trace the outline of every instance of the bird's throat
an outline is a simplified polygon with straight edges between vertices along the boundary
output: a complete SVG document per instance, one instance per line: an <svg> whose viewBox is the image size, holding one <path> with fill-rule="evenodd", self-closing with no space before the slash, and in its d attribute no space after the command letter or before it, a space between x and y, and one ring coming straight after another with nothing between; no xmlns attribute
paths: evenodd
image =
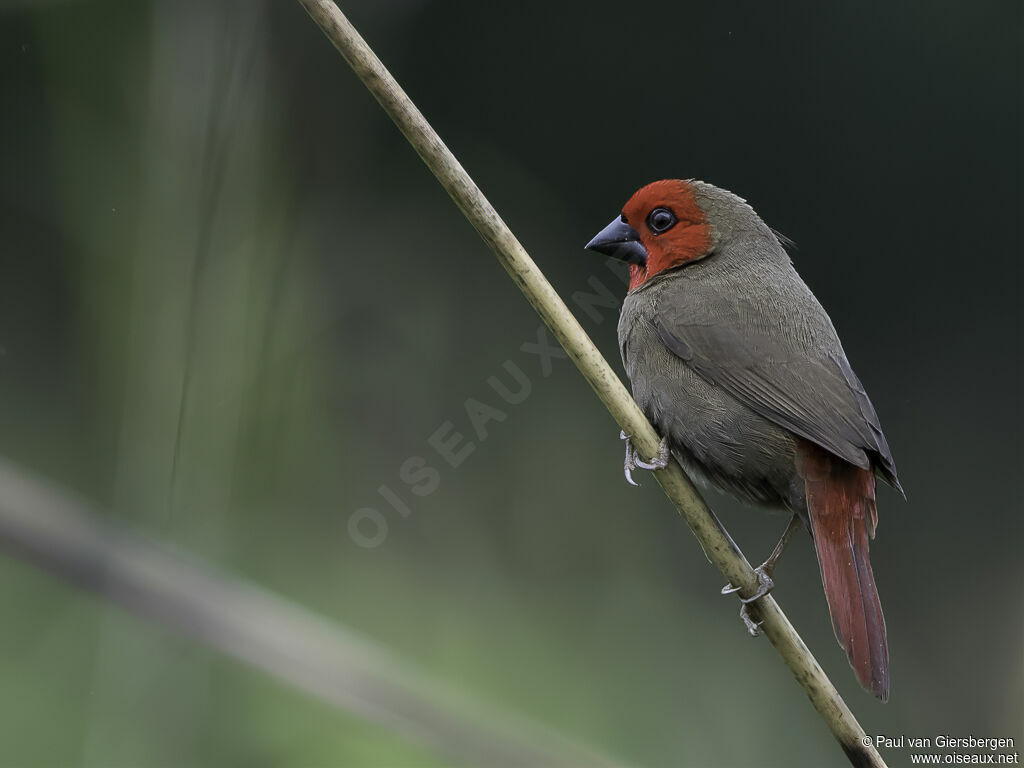
<svg viewBox="0 0 1024 768"><path fill-rule="evenodd" d="M646 265L636 264L629 264L629 290L632 291L644 283L648 278Z"/></svg>

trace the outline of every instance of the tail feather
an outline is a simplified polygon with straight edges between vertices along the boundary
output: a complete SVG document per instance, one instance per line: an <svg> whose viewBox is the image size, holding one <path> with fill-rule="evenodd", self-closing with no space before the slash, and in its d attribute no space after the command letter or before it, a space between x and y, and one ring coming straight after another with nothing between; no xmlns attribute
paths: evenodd
<svg viewBox="0 0 1024 768"><path fill-rule="evenodd" d="M808 511L825 592L836 637L844 649L860 683L883 701L888 700L889 688L888 653L885 624L869 558L869 537L873 539L877 522L874 475L871 471L859 468L806 441L800 441L797 469L804 479Z"/></svg>

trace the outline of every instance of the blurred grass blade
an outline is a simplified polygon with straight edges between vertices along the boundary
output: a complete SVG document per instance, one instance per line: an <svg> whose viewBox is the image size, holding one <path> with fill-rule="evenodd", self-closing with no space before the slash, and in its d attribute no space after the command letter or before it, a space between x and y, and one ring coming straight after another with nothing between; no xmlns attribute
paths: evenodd
<svg viewBox="0 0 1024 768"><path fill-rule="evenodd" d="M341 710L379 723L409 739L463 764L490 768L603 767L622 765L541 725L503 714L484 715L479 705L432 680L407 663L361 637L293 603L100 518L81 498L0 458L0 548L93 591L132 612L188 636L267 673Z"/></svg>

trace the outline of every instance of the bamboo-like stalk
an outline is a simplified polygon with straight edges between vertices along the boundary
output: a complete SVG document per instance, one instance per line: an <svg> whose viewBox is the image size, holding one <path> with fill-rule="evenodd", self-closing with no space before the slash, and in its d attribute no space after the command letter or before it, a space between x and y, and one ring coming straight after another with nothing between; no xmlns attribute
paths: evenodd
<svg viewBox="0 0 1024 768"><path fill-rule="evenodd" d="M465 170L333 0L298 0L349 64L494 253L518 287L551 330L612 415L642 455L656 456L660 438L575 317ZM886 765L843 700L771 594L752 605L754 615L763 622L762 629L802 687L854 766L880 767ZM710 560L732 584L741 586L740 595L752 595L758 582L751 566L674 459L666 468L653 474L691 528Z"/></svg>

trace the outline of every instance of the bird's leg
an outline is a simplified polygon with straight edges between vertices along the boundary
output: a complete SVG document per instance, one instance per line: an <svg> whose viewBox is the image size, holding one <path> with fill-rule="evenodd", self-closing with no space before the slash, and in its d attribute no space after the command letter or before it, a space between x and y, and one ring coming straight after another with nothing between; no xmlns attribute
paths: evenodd
<svg viewBox="0 0 1024 768"><path fill-rule="evenodd" d="M801 524L799 517L795 513L791 518L782 536L764 563L756 568L754 572L758 578L758 588L750 598L739 597L742 604L740 612L741 618L752 636L758 636L760 624L751 619L747 605L767 595L774 586L772 575L779 559L785 550L794 533L798 530ZM741 587L735 587L730 583L725 585L720 592L724 595L738 592Z"/></svg>
<svg viewBox="0 0 1024 768"><path fill-rule="evenodd" d="M755 621L750 614L749 607L747 604L742 604L740 611L740 618L744 623L749 634L753 637L758 637L760 633L760 627L763 622Z"/></svg>
<svg viewBox="0 0 1024 768"><path fill-rule="evenodd" d="M669 449L667 437L661 439L658 455L649 462L643 461L633 446L631 441L624 431L620 431L620 438L626 442L624 469L625 479L633 486L640 485L632 479L631 472L638 468L649 470L658 470L666 467L669 459Z"/></svg>
<svg viewBox="0 0 1024 768"><path fill-rule="evenodd" d="M766 560L757 570L764 572L770 578L773 573L778 561L787 547L793 535L801 526L801 522L797 514L793 514L782 536Z"/></svg>

